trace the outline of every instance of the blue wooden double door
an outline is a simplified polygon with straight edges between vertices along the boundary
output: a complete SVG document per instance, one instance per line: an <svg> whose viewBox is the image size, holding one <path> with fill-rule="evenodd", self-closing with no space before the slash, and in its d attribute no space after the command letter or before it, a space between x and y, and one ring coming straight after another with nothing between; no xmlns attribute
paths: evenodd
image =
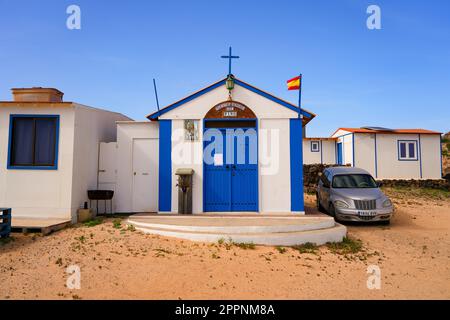
<svg viewBox="0 0 450 320"><path fill-rule="evenodd" d="M204 151L206 155L204 158L204 212L251 211L258 211L258 172L257 139L256 126L251 126L252 122L243 123L240 127L213 128L219 126L224 125L219 122L211 122L205 129L204 139L209 137L210 141L204 140ZM213 130L213 134L208 135L206 131ZM229 125L234 125L231 121Z"/></svg>

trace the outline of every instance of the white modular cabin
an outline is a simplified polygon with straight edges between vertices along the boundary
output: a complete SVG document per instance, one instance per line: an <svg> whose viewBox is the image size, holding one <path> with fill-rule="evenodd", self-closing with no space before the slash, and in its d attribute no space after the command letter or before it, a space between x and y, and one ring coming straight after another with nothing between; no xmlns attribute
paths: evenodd
<svg viewBox="0 0 450 320"><path fill-rule="evenodd" d="M325 164L327 165L336 164L336 138L305 137L303 140L303 164Z"/></svg>
<svg viewBox="0 0 450 320"><path fill-rule="evenodd" d="M12 207L14 217L37 219L49 218L75 222L77 218L76 212L87 200L87 190L98 188L97 182L99 143L116 141L116 121L131 119L121 114L94 108L71 102L62 102L63 93L55 89L39 88L13 89L14 101L0 101L0 207Z"/></svg>
<svg viewBox="0 0 450 320"><path fill-rule="evenodd" d="M422 129L396 129L374 128L339 128L332 136L336 141L336 163L344 165L347 164L364 169L371 173L376 179L442 179L441 134L438 132Z"/></svg>

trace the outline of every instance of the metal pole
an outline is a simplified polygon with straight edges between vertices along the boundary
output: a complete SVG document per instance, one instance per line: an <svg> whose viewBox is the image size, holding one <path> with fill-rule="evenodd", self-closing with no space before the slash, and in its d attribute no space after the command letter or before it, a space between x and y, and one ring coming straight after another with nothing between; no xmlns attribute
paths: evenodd
<svg viewBox="0 0 450 320"><path fill-rule="evenodd" d="M157 105L158 113L160 110L159 101L158 97L156 83L156 81L153 77L153 82L155 94Z"/></svg>

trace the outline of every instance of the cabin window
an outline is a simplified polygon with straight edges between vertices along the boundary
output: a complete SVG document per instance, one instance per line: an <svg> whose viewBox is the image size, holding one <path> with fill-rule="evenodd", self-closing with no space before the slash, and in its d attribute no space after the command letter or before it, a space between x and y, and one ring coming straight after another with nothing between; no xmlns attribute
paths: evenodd
<svg viewBox="0 0 450 320"><path fill-rule="evenodd" d="M8 161L8 169L40 169L57 170L58 137L59 125L59 116L11 115L10 120L9 152Z"/></svg>
<svg viewBox="0 0 450 320"><path fill-rule="evenodd" d="M320 152L320 145L319 141L311 141L311 152Z"/></svg>
<svg viewBox="0 0 450 320"><path fill-rule="evenodd" d="M184 120L184 127L185 137L185 141L198 141L199 139L199 121L197 120Z"/></svg>
<svg viewBox="0 0 450 320"><path fill-rule="evenodd" d="M399 140L398 143L398 156L399 160L408 160L413 161L418 160L417 144L417 140Z"/></svg>

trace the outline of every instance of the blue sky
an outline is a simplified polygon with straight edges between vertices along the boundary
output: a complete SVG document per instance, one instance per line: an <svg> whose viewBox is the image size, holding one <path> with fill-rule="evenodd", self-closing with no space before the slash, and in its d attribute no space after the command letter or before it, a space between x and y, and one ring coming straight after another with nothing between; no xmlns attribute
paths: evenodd
<svg viewBox="0 0 450 320"><path fill-rule="evenodd" d="M55 87L65 92L65 99L121 112L139 121L156 109L152 81L153 76L157 79L160 105L167 105L227 75L227 62L219 57L232 45L235 53L242 57L233 65L233 73L239 78L289 101L297 103L297 92L286 90L286 80L301 72L304 76L303 107L319 115L308 125L307 136L328 136L338 127L382 126L396 128L425 128L443 132L450 130L450 1L350 0L288 1L244 0L236 1L176 0L168 1L44 0L40 1L0 0L0 100L11 100L11 87L46 86ZM66 29L66 8L72 4L81 6L82 30ZM380 5L382 30L370 30L366 28L367 8L370 4Z"/></svg>

